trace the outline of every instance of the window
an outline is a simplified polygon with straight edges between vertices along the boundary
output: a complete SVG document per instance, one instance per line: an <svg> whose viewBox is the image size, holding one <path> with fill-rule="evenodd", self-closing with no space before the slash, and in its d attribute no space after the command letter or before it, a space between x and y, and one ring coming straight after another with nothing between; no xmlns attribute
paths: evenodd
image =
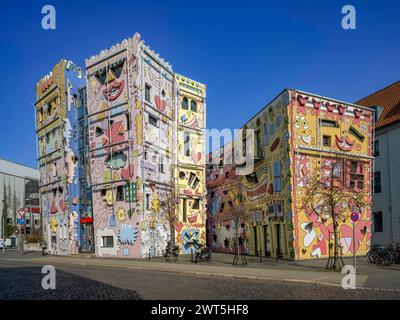
<svg viewBox="0 0 400 320"><path fill-rule="evenodd" d="M102 247L113 247L114 245L114 240L113 236L103 236L102 239Z"/></svg>
<svg viewBox="0 0 400 320"><path fill-rule="evenodd" d="M153 116L151 115L149 115L149 123L154 126L157 127L158 120Z"/></svg>
<svg viewBox="0 0 400 320"><path fill-rule="evenodd" d="M163 161L164 163L164 158L162 157L160 157L159 170L159 172L164 173L164 165Z"/></svg>
<svg viewBox="0 0 400 320"><path fill-rule="evenodd" d="M195 101L191 100L190 104L190 108L192 112L197 112L197 105Z"/></svg>
<svg viewBox="0 0 400 320"><path fill-rule="evenodd" d="M350 163L350 174L349 185L348 185L351 190L359 191L363 190L364 186L364 167L362 162L352 161Z"/></svg>
<svg viewBox="0 0 400 320"><path fill-rule="evenodd" d="M381 191L381 176L380 171L376 171L378 172L374 172L374 193L380 193Z"/></svg>
<svg viewBox="0 0 400 320"><path fill-rule="evenodd" d="M373 218L374 232L383 232L383 221L382 212L380 211L378 212L374 212L373 214Z"/></svg>
<svg viewBox="0 0 400 320"><path fill-rule="evenodd" d="M124 201L124 189L122 185L118 186L117 187L117 191L116 200L119 201Z"/></svg>
<svg viewBox="0 0 400 320"><path fill-rule="evenodd" d="M7 223L7 224L11 224L12 226L13 222L13 219L12 218L8 218L6 219Z"/></svg>
<svg viewBox="0 0 400 320"><path fill-rule="evenodd" d="M274 180L274 191L276 192L280 192L281 190L281 162L279 161L275 161L273 166Z"/></svg>
<svg viewBox="0 0 400 320"><path fill-rule="evenodd" d="M50 115L51 115L52 111L52 103L49 103L47 106L47 114Z"/></svg>
<svg viewBox="0 0 400 320"><path fill-rule="evenodd" d="M192 172L191 171L189 178L188 184L191 188L195 189L200 181L200 180L197 176L197 175Z"/></svg>
<svg viewBox="0 0 400 320"><path fill-rule="evenodd" d="M185 156L189 157L190 155L190 134L188 132L184 132L184 152Z"/></svg>
<svg viewBox="0 0 400 320"><path fill-rule="evenodd" d="M43 121L43 110L44 109L40 108L38 114L38 119L40 125Z"/></svg>
<svg viewBox="0 0 400 320"><path fill-rule="evenodd" d="M146 210L150 210L150 194L146 194Z"/></svg>
<svg viewBox="0 0 400 320"><path fill-rule="evenodd" d="M271 137L273 137L275 132L275 127L274 123L271 123L269 129L270 138Z"/></svg>
<svg viewBox="0 0 400 320"><path fill-rule="evenodd" d="M374 141L374 156L379 156L379 140L375 140L377 141Z"/></svg>
<svg viewBox="0 0 400 320"><path fill-rule="evenodd" d="M181 107L182 105L182 109L187 110L188 110L188 100L185 96L182 100Z"/></svg>
<svg viewBox="0 0 400 320"><path fill-rule="evenodd" d="M263 156L263 146L261 140L261 134L260 130L257 130L255 134L256 135L255 139L256 137L257 151L257 156L258 158L262 158Z"/></svg>
<svg viewBox="0 0 400 320"><path fill-rule="evenodd" d="M365 136L359 132L352 126L350 126L349 133L356 137L359 141L363 142L365 138Z"/></svg>
<svg viewBox="0 0 400 320"><path fill-rule="evenodd" d="M279 129L281 125L281 114L279 109L278 107L276 118L276 128Z"/></svg>
<svg viewBox="0 0 400 320"><path fill-rule="evenodd" d="M328 127L334 127L338 128L339 126L338 122L337 121L329 120L323 119L325 120L321 120L321 126Z"/></svg>
<svg viewBox="0 0 400 320"><path fill-rule="evenodd" d="M129 131L130 129L130 116L129 112L125 115L126 117L126 131Z"/></svg>
<svg viewBox="0 0 400 320"><path fill-rule="evenodd" d="M147 102L151 102L151 96L150 94L151 86L146 83L145 86L145 99Z"/></svg>
<svg viewBox="0 0 400 320"><path fill-rule="evenodd" d="M183 216L182 218L183 222L187 222L187 199L183 199Z"/></svg>
<svg viewBox="0 0 400 320"><path fill-rule="evenodd" d="M105 130L99 127L96 127L95 132L95 136L98 137L104 134Z"/></svg>
<svg viewBox="0 0 400 320"><path fill-rule="evenodd" d="M268 126L266 121L263 126L264 136L264 144L267 145L269 144L268 133Z"/></svg>
<svg viewBox="0 0 400 320"><path fill-rule="evenodd" d="M219 212L223 212L224 210L225 203L224 202L222 203L221 204Z"/></svg>
<svg viewBox="0 0 400 320"><path fill-rule="evenodd" d="M194 199L192 207L192 209L197 210L198 210L200 206L199 205L200 202L199 199Z"/></svg>
<svg viewBox="0 0 400 320"><path fill-rule="evenodd" d="M225 178L228 179L229 177L229 172L225 172Z"/></svg>
<svg viewBox="0 0 400 320"><path fill-rule="evenodd" d="M323 146L327 146L330 147L331 145L331 136L325 135L323 135Z"/></svg>

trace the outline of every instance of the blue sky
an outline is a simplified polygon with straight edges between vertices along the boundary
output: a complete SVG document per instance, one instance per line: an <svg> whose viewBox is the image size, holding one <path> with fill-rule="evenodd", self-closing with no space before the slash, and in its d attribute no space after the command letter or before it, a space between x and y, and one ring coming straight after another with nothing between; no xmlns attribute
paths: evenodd
<svg viewBox="0 0 400 320"><path fill-rule="evenodd" d="M100 1L83 0L79 1L23 1L1 2L0 21L0 65L1 73L0 86L2 121L0 128L0 158L36 167L36 145L33 102L35 98L34 88L38 79L49 72L60 58L67 58L84 67L84 59L132 35L137 31L148 44L173 65L175 71L207 84L207 128L238 128L281 91L286 87L299 89L346 101L353 102L387 85L400 79L400 2L395 0L333 1L158 1ZM57 14L57 30L43 30L41 26L41 8L46 4L54 4ZM357 13L357 30L343 30L341 26L341 8L348 3L354 5Z"/></svg>

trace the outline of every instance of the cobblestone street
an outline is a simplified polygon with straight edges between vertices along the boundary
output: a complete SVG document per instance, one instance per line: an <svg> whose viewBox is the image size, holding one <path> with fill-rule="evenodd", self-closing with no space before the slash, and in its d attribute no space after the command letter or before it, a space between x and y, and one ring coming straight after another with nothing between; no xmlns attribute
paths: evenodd
<svg viewBox="0 0 400 320"><path fill-rule="evenodd" d="M400 299L400 292L395 290L379 289L367 289L345 290L336 286L274 280L259 280L209 276L198 276L172 272L161 272L146 270L134 270L112 267L86 266L69 264L54 264L56 271L56 290L44 290L41 286L42 279L45 275L41 273L41 266L22 259L18 261L9 261L0 259L0 299L70 299L79 300L102 299L120 299L124 300L147 299L215 299L230 300L237 299L242 300L265 299L269 300L280 299L338 299L342 300L357 299Z"/></svg>

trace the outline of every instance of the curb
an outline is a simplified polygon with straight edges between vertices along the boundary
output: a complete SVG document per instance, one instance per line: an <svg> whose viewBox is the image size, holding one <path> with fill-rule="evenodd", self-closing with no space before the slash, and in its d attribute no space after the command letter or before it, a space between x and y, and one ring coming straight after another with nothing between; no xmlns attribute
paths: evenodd
<svg viewBox="0 0 400 320"><path fill-rule="evenodd" d="M343 288L340 284L330 282L314 280L283 278L263 276L258 276L244 275L224 273L212 272L195 271L181 270L171 270L159 269L151 267L127 266L108 265L108 264L97 265L89 264L82 262L77 262L73 263L67 262L55 262L55 264L60 264L73 266L76 265L91 267L121 269L126 269L159 272L182 274L199 276L218 277L228 278L247 279L253 280L276 281L280 281L311 284L318 285L323 285L336 287ZM366 289L363 287L356 287L356 289ZM41 262L41 260L39 259L33 262Z"/></svg>

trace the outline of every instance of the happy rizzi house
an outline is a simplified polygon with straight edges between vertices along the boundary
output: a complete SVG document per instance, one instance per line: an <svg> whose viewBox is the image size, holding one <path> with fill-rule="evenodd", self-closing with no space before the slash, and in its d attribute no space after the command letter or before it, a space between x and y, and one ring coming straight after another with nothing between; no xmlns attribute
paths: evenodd
<svg viewBox="0 0 400 320"><path fill-rule="evenodd" d="M302 206L302 200L313 178L317 176L327 183L332 183L334 187L350 194L358 193L363 195L362 208L356 208L345 201L337 201L343 216L338 223L339 250L341 256L351 256L355 249L358 255L365 255L371 244L372 211L373 138L374 114L373 109L301 91L285 89L241 128L254 130L254 143L252 147L254 158L254 165L243 174L235 176L235 166L225 164L222 156L219 164L209 166L207 173L209 242L213 249L222 252L235 252L235 239L239 234L245 241L244 250L247 254L298 260L302 259L325 258L333 255L333 222L323 207L319 203L315 204L318 214ZM355 225L355 239L350 214L354 209L360 213L360 218ZM246 145L246 136L236 138L244 141L242 145ZM235 221L239 215L239 224Z"/></svg>
<svg viewBox="0 0 400 320"><path fill-rule="evenodd" d="M137 33L131 38L123 41L86 60L86 87L82 93L76 92L77 101L82 101L81 117L68 113L70 100L68 89L71 82L63 62L56 66L52 74L42 79L38 86L40 93L37 100L39 148L45 150L39 155L43 200L46 206L44 227L54 253L94 252L99 256L109 256L137 258L162 255L168 240L173 239L183 253L189 253L194 239L205 243L205 154L204 139L206 86L174 72L171 65L149 48ZM61 106L62 113L50 119L46 105L55 99L59 98L52 104ZM73 129L72 139L68 140L67 128L62 119L69 119ZM74 145L74 133L81 134L81 147ZM71 168L68 153L70 149L75 151ZM46 141L46 134L52 130L58 130L51 141L52 135ZM85 199L83 206L74 207L76 202L80 203L80 198Z"/></svg>

